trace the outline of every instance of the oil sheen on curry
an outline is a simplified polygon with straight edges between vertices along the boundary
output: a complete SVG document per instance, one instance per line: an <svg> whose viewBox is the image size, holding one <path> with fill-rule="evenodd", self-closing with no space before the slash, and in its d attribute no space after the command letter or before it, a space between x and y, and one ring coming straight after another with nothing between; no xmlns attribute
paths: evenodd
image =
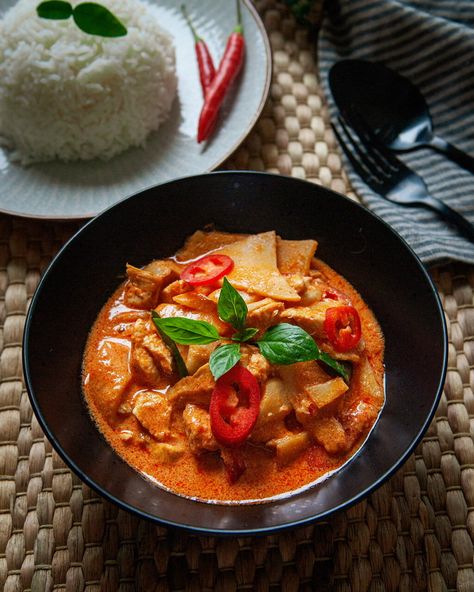
<svg viewBox="0 0 474 592"><path fill-rule="evenodd" d="M127 278L103 307L90 333L84 357L83 388L91 414L110 445L132 466L167 490L199 500L226 503L259 502L293 493L330 475L353 456L373 426L384 403L383 335L376 319L355 289L339 274L315 256L316 240L285 240L272 231L252 236L200 230L189 237L180 251L168 259L155 260L143 268L126 264Z"/></svg>

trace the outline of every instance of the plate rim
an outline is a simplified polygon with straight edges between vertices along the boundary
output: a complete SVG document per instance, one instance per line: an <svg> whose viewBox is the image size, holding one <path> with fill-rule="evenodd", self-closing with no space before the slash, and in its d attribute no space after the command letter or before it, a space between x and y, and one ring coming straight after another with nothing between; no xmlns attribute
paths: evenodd
<svg viewBox="0 0 474 592"><path fill-rule="evenodd" d="M231 170L185 176L158 184L138 192L112 205L82 226L62 247L47 266L32 297L25 321L22 344L22 359L25 385L30 403L42 429L56 451L66 464L77 476L100 496L140 518L162 525L206 536L254 536L267 535L293 528L297 528L316 523L340 511L348 509L365 498L371 493L376 490L400 469L424 436L437 410L442 394L447 373L448 351L449 343L446 318L438 290L426 267L409 244L396 230L370 209L342 194L322 186L317 186L318 190L342 199L363 210L379 222L400 241L411 255L433 296L437 314L439 318L442 338L442 364L436 389L429 410L412 441L403 454L395 463L367 487L343 502L327 510L299 519L293 520L274 526L241 529L231 528L200 527L159 517L151 513L141 510L118 498L96 482L80 469L63 448L48 426L34 391L29 362L29 336L33 317L43 287L58 261L71 242L89 226L93 226L98 218L123 202L155 187L159 187L184 180L212 175L229 175L262 176L279 178L281 175L259 171L249 171ZM286 177L293 181L314 185L309 181L292 177ZM350 459L351 460L360 454L366 442L360 448ZM264 503L269 504L279 504L277 500ZM188 500L194 503L204 503L198 501Z"/></svg>
<svg viewBox="0 0 474 592"><path fill-rule="evenodd" d="M260 33L264 45L266 61L266 65L264 85L263 91L260 98L259 104L251 119L233 145L211 166L200 172L195 173L193 176L210 173L214 171L224 163L242 144L251 132L262 112L269 95L273 70L273 57L269 37L261 17L251 0L240 0L245 6L252 17ZM50 221L74 221L89 220L105 211L117 203L134 195L139 192L146 191L161 183L156 182L143 188L124 195L116 201L95 212L89 212L82 214L73 214L69 215L65 214L35 214L24 212L20 212L0 206L0 214L26 219ZM164 183L182 178L181 176L164 181Z"/></svg>

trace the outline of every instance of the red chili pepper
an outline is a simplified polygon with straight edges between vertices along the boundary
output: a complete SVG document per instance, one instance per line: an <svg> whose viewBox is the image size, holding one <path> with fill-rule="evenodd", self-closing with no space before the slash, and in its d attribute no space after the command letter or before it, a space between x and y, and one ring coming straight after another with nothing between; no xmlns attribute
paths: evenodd
<svg viewBox="0 0 474 592"><path fill-rule="evenodd" d="M251 372L241 365L237 364L217 380L211 398L209 411L212 432L217 441L225 446L232 447L238 446L245 441L253 428L258 418L261 394L258 382Z"/></svg>
<svg viewBox="0 0 474 592"><path fill-rule="evenodd" d="M193 35L195 43L195 51L197 59L201 85L204 97L205 97L210 86L215 76L215 68L212 57L206 43L197 33L189 17L185 6L181 5L181 10Z"/></svg>
<svg viewBox="0 0 474 592"><path fill-rule="evenodd" d="M224 53L216 74L206 95L204 104L201 111L198 126L197 142L200 143L208 138L214 126L220 108L227 92L234 79L236 78L243 64L245 48L245 43L241 21L240 2L237 0L238 23L228 40Z"/></svg>
<svg viewBox="0 0 474 592"><path fill-rule="evenodd" d="M234 265L233 261L229 256L221 254L210 254L199 259L190 264L181 272L180 277L193 286L200 286L212 284L231 271Z"/></svg>
<svg viewBox="0 0 474 592"><path fill-rule="evenodd" d="M361 336L361 324L359 315L356 309L352 306L340 306L327 309L323 326L329 340L337 352L346 352L352 349L359 343Z"/></svg>

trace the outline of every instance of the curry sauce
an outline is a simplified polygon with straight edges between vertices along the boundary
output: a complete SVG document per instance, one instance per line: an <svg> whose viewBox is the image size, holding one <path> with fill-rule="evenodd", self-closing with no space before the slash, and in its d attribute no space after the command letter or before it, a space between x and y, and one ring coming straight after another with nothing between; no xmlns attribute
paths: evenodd
<svg viewBox="0 0 474 592"><path fill-rule="evenodd" d="M384 402L383 334L374 316L356 290L340 275L315 256L316 240L284 241L273 232L245 235L198 231L189 237L181 251L168 259L156 260L141 269L127 264L127 280L120 285L101 311L91 331L83 360L83 391L92 416L103 435L120 456L141 473L172 492L200 500L228 503L257 502L294 492L327 476L344 464L358 450L377 419ZM216 376L216 351L226 344L239 358L235 366L250 374L260 396L254 420L243 440L236 445L224 440L213 414L211 402L217 395L223 378ZM219 339L204 344L171 342L152 319L152 310L155 318L200 321L214 328ZM283 360L261 345L276 327L302 336L303 342L314 346L319 356L292 362L291 341L279 350ZM231 285L245 311L245 329L251 329L246 340L221 310L225 282ZM199 282L195 284L189 267L212 253L233 261L223 277L212 279L207 266L199 264ZM223 418L233 428L247 412L237 385L224 407L230 415ZM176 362L180 357L186 377Z"/></svg>

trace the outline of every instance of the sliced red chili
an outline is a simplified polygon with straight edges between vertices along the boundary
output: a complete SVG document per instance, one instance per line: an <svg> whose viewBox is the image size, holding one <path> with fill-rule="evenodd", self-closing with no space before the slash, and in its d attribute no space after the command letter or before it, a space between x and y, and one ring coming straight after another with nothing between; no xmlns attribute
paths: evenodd
<svg viewBox="0 0 474 592"><path fill-rule="evenodd" d="M205 256L198 260L188 265L181 273L181 278L193 286L198 286L211 284L220 279L231 271L234 265L233 261L229 256L221 254L211 254Z"/></svg>
<svg viewBox="0 0 474 592"><path fill-rule="evenodd" d="M359 315L356 309L351 305L332 307L327 309L323 326L327 336L336 351L341 352L346 352L356 347L360 340L361 336L361 324Z"/></svg>
<svg viewBox="0 0 474 592"><path fill-rule="evenodd" d="M212 395L209 409L212 432L217 441L225 446L232 447L238 446L246 440L258 419L261 394L258 382L251 372L241 365L237 364L217 380Z"/></svg>

